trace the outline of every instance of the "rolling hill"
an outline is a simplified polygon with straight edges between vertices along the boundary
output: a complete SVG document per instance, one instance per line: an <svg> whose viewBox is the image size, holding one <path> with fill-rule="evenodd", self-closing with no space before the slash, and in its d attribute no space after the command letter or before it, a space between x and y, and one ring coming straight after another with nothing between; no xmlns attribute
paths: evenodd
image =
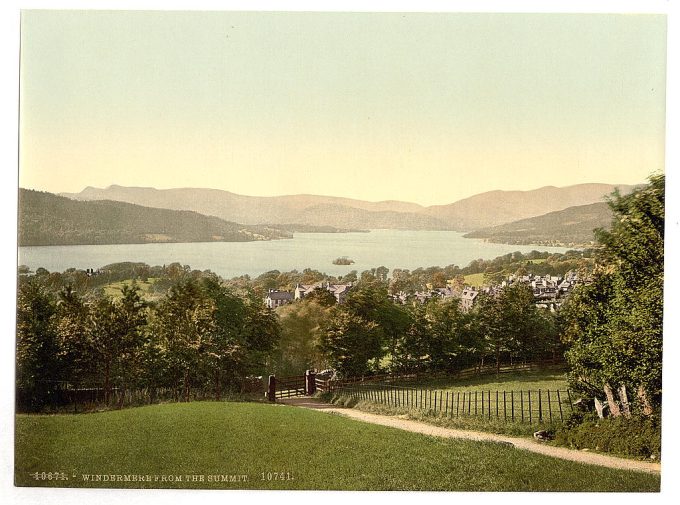
<svg viewBox="0 0 680 505"><path fill-rule="evenodd" d="M312 195L295 195L268 197L247 196L221 190L184 188L158 190L154 188L111 186L102 189L89 187L78 193L62 193L63 196L80 200L113 200L151 207L178 210L189 210L239 223L265 225L273 223L324 226L346 229L369 229L384 228L395 229L471 231L507 223L573 207L600 202L617 187L625 194L631 191L635 186L603 184L580 184L561 188L550 186L528 191L493 191L480 194L449 204L425 207L414 203L395 201L370 202L346 198Z"/></svg>
<svg viewBox="0 0 680 505"><path fill-rule="evenodd" d="M541 216L524 219L501 225L482 229L465 234L466 238L481 238L495 243L518 244L530 244L560 246L582 246L593 245L595 238L592 230L599 228L607 229L611 226L612 213L608 205L602 202L572 207L559 211L551 212Z"/></svg>
<svg viewBox="0 0 680 505"><path fill-rule="evenodd" d="M292 237L290 233L278 229L262 226L246 226L190 211L180 211L146 207L127 203L103 200L99 201L76 201L49 193L20 188L19 197L18 246L119 244L126 243L240 241L267 240Z"/></svg>
<svg viewBox="0 0 680 505"><path fill-rule="evenodd" d="M153 207L177 210L189 210L231 221L247 224L268 224L272 223L329 226L337 228L404 228L401 223L404 218L416 229L446 229L446 225L435 218L420 214L424 207L412 203L392 201L380 202L368 202L346 198L311 195L298 195L267 197L245 196L221 190L198 188L157 189L113 185L103 189L89 187L78 193L62 193L62 196L80 200L113 200Z"/></svg>

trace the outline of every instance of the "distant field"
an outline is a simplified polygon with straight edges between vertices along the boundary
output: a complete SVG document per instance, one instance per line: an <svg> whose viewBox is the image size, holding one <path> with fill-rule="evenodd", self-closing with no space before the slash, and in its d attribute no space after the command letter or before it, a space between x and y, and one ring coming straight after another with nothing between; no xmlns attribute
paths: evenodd
<svg viewBox="0 0 680 505"><path fill-rule="evenodd" d="M498 375L490 374L468 379L442 378L425 380L416 382L420 386L444 391L481 390L517 391L524 390L548 390L567 389L566 372L557 370L534 371L506 373Z"/></svg>
<svg viewBox="0 0 680 505"><path fill-rule="evenodd" d="M103 287L104 295L114 298L120 298L121 294L121 290L124 285L131 285L132 281L122 281L109 284ZM157 279L153 278L150 278L146 281L136 280L136 284L140 289L140 295L144 298L149 298L152 294L152 288Z"/></svg>
<svg viewBox="0 0 680 505"><path fill-rule="evenodd" d="M472 287L481 287L484 282L484 273L478 273L474 274L464 275L465 280L465 284Z"/></svg>
<svg viewBox="0 0 680 505"><path fill-rule="evenodd" d="M546 457L497 444L435 438L294 407L256 403L195 402L187 404L169 404L92 414L48 416L17 415L15 477L17 485L30 486L268 489L407 490L511 491L659 491L660 476L594 467ZM34 480L34 471L39 478L57 475L69 480ZM98 482L85 481L82 475L100 475ZM152 481L132 482L132 474Z"/></svg>

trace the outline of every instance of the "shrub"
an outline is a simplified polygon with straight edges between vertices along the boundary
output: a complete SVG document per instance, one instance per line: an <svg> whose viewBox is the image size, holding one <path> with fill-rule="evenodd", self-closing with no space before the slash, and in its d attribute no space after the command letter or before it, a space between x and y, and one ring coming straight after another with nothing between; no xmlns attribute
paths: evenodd
<svg viewBox="0 0 680 505"><path fill-rule="evenodd" d="M661 447L661 428L659 416L625 418L623 417L599 419L591 414L575 413L555 433L555 444L578 449L588 449L642 459L660 459Z"/></svg>

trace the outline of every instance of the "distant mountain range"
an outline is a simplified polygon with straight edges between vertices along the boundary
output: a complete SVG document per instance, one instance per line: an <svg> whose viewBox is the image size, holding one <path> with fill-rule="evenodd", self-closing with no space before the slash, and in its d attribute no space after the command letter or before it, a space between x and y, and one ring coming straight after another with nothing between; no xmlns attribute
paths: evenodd
<svg viewBox="0 0 680 505"><path fill-rule="evenodd" d="M119 244L126 243L239 241L267 240L292 237L291 233L283 230L255 225L246 226L190 211L180 211L146 207L117 201L76 201L49 193L20 189L19 200L18 246Z"/></svg>
<svg viewBox="0 0 680 505"><path fill-rule="evenodd" d="M298 195L267 197L245 196L222 190L187 188L161 190L153 188L110 186L104 189L88 187L79 193L64 193L60 195L79 200L111 200L164 209L193 211L229 221L253 225L264 225L275 223L346 229L373 229L450 230L467 232L500 225L573 207L601 202L618 187L623 194L631 192L636 186L603 184L580 184L561 188L549 186L529 191L493 191L480 194L449 204L425 207L414 203L398 201L370 202L346 198L311 195Z"/></svg>
<svg viewBox="0 0 680 505"><path fill-rule="evenodd" d="M102 189L88 187L80 193L56 195L32 190L19 189L19 246L169 242L241 241L267 240L291 237L293 232L343 232L382 228L393 229L466 231L469 238L480 238L499 243L576 246L592 244L594 228L609 228L612 213L603 201L617 186L605 184L583 184L564 188L546 187L530 191L495 191L484 193L447 205L425 207L414 203L395 201L369 202L344 198L307 195L268 197L245 196L219 190L189 188L161 190L146 188L114 186ZM633 190L636 186L619 185L619 189L623 195Z"/></svg>
<svg viewBox="0 0 680 505"><path fill-rule="evenodd" d="M524 219L493 227L482 229L468 233L464 237L473 238L482 238L491 242L513 244L532 244L548 246L585 246L592 245L595 239L593 230L597 228L609 229L613 216L611 210L607 204L602 202L573 207L536 217Z"/></svg>

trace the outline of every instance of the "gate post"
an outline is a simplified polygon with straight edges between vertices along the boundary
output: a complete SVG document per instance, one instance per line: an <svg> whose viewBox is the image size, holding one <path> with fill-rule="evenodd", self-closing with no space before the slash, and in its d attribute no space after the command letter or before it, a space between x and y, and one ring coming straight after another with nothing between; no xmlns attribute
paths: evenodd
<svg viewBox="0 0 680 505"><path fill-rule="evenodd" d="M268 384L267 397L270 402L275 402L276 400L276 380L275 375L270 375L268 379Z"/></svg>
<svg viewBox="0 0 680 505"><path fill-rule="evenodd" d="M316 391L316 383L315 379L316 375L314 370L307 370L305 373L305 395L313 395Z"/></svg>

